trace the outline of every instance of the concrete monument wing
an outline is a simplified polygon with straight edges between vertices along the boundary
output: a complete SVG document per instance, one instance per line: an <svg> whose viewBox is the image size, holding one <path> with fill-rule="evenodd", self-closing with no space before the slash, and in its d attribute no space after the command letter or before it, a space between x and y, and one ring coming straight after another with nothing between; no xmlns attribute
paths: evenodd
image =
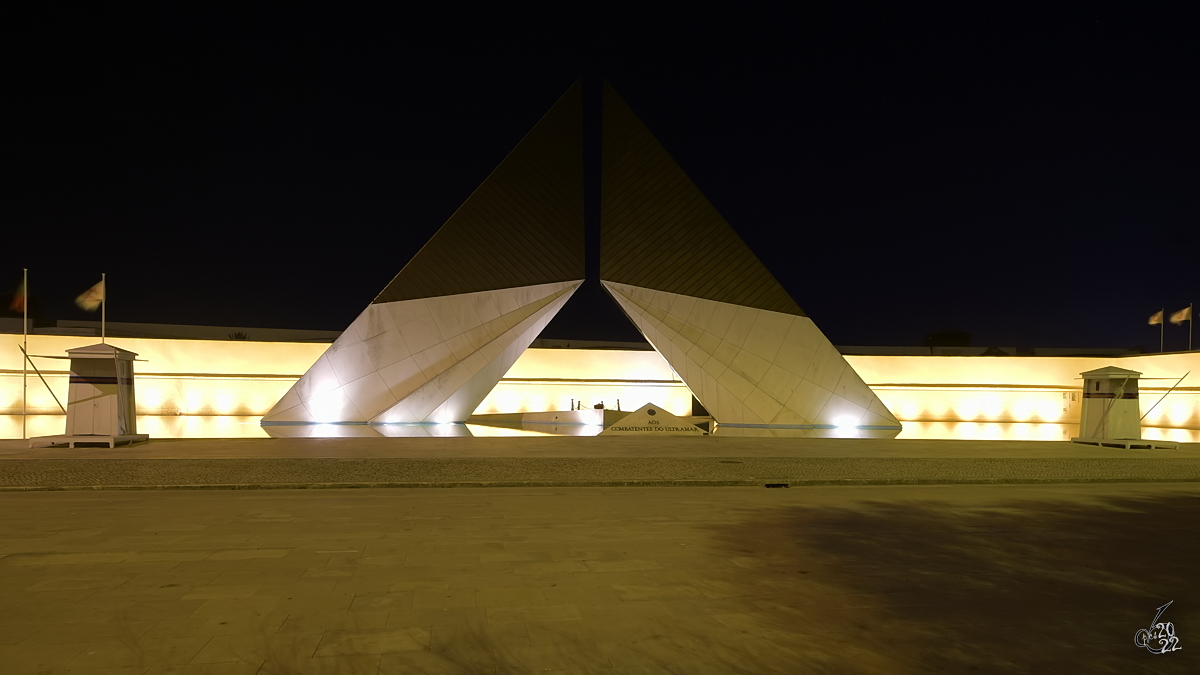
<svg viewBox="0 0 1200 675"><path fill-rule="evenodd" d="M374 300L379 303L583 279L585 275L584 246L584 194L581 84L575 83Z"/></svg>
<svg viewBox="0 0 1200 675"><path fill-rule="evenodd" d="M453 422L465 420L569 298L584 278L582 119L581 87L577 82L566 93L337 340L262 419L264 424L343 422Z"/></svg>
<svg viewBox="0 0 1200 675"><path fill-rule="evenodd" d="M611 87L605 85L601 201L601 282L627 315L719 423L728 425L849 426L900 428L896 419L750 250Z"/></svg>
<svg viewBox="0 0 1200 675"><path fill-rule="evenodd" d="M600 279L744 306L803 316L803 312L615 91L605 83L603 117Z"/></svg>

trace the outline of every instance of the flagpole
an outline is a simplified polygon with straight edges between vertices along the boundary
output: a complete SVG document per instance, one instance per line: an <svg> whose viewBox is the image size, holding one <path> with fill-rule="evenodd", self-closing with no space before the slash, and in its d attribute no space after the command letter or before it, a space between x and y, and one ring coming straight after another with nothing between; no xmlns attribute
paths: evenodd
<svg viewBox="0 0 1200 675"><path fill-rule="evenodd" d="M28 347L27 343L28 333L28 298L27 275L27 268L23 268L22 294L23 326L23 353L28 353ZM22 376L22 439L28 439L27 426L27 360L23 358L22 362L23 369Z"/></svg>
<svg viewBox="0 0 1200 675"><path fill-rule="evenodd" d="M1160 310L1160 353L1164 353L1164 344L1165 324L1166 320L1165 311L1165 307Z"/></svg>
<svg viewBox="0 0 1200 675"><path fill-rule="evenodd" d="M1189 303L1189 351L1192 351L1192 347L1193 343L1192 341L1194 324L1194 303Z"/></svg>
<svg viewBox="0 0 1200 675"><path fill-rule="evenodd" d="M107 296L106 277L105 273L102 273L102 280L101 284L102 288L101 304L102 316L102 344L106 343L105 342L106 305Z"/></svg>

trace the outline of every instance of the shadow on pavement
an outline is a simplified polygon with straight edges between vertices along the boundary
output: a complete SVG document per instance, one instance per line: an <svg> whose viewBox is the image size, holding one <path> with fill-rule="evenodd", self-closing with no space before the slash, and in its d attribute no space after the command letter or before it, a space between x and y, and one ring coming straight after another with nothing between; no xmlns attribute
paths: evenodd
<svg viewBox="0 0 1200 675"><path fill-rule="evenodd" d="M1200 673L1196 655L1200 650L1200 541L1196 522L1200 496L1176 494L1143 498L1105 498L1088 504L1077 501L999 501L987 507L967 508L942 502L864 502L853 508L791 507L748 512L740 522L715 527L717 544L747 573L733 577L762 610L743 631L749 639L756 633L795 645L797 672L1090 673ZM1173 621L1182 650L1156 656L1134 645L1134 632L1149 625L1157 607L1175 601L1160 621Z"/></svg>

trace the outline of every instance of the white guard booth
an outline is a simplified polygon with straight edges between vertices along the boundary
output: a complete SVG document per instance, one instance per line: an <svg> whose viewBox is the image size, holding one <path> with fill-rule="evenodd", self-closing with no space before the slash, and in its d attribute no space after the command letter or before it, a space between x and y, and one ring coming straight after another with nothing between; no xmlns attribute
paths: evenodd
<svg viewBox="0 0 1200 675"><path fill-rule="evenodd" d="M1138 381L1142 373L1113 366L1109 366L1081 373L1083 387L1079 437L1073 438L1072 442L1111 447L1138 448L1176 448L1177 443L1141 440L1141 416Z"/></svg>
<svg viewBox="0 0 1200 675"><path fill-rule="evenodd" d="M78 443L101 443L113 448L116 444L148 440L148 434L137 434L133 363L138 354L106 344L95 344L67 350L70 360L70 379L67 410L66 431L64 435L31 438L28 446L66 444L73 448Z"/></svg>

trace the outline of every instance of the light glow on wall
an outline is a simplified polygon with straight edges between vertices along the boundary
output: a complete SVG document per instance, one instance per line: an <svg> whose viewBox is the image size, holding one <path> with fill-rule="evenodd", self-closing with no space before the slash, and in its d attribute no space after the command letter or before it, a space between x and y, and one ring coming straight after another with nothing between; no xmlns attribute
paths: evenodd
<svg viewBox="0 0 1200 675"><path fill-rule="evenodd" d="M1069 420L1071 415L1063 411L1063 394L1071 391L1064 389L1038 388L966 387L956 384L933 386L923 384L906 386L892 385L872 385L882 402L895 412L901 421L931 421L940 420L994 422L1057 422ZM1073 418L1078 419L1077 409Z"/></svg>
<svg viewBox="0 0 1200 675"><path fill-rule="evenodd" d="M1064 441L1078 435L1078 425L1042 423L991 423L969 422L904 422L904 428L897 438L906 439L1010 440L1033 441Z"/></svg>
<svg viewBox="0 0 1200 675"><path fill-rule="evenodd" d="M1200 443L1200 430L1176 428L1142 427L1142 438L1149 440L1160 440L1177 442L1182 443Z"/></svg>
<svg viewBox="0 0 1200 675"><path fill-rule="evenodd" d="M135 365L137 410L140 415L263 415L330 345L323 343L281 343L246 341L182 340L148 338L109 338L108 343L139 354ZM0 415L21 412L21 335L0 333ZM65 356L67 349L85 346L98 341L93 337L42 335L29 335L29 352L33 355ZM68 386L68 360L35 358L35 362L55 394L65 405ZM31 370L28 377L28 406L31 414L53 414L61 412L51 394Z"/></svg>

